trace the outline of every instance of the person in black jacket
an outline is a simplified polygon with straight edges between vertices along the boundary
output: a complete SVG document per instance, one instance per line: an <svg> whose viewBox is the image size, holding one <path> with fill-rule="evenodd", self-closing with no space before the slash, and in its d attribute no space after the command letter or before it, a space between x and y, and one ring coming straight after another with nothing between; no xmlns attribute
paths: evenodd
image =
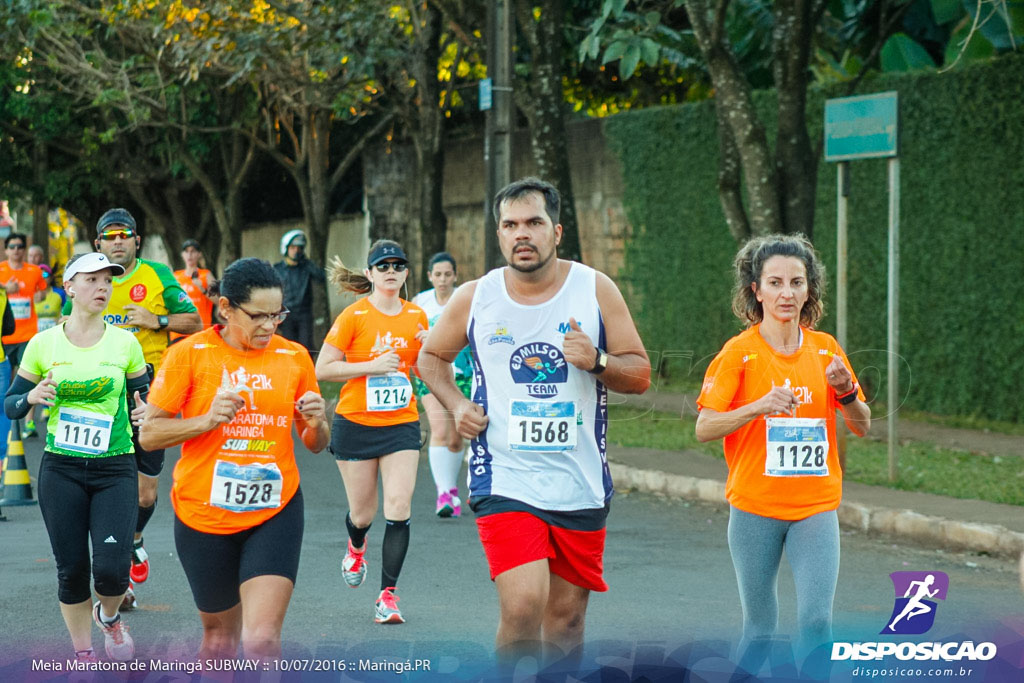
<svg viewBox="0 0 1024 683"><path fill-rule="evenodd" d="M291 230L281 238L280 248L283 260L275 264L274 268L284 283L284 307L291 313L278 328L277 333L290 340L300 343L312 352L314 348L313 335L313 282L325 282L324 271L306 257L305 250L307 243L306 235L300 230Z"/></svg>
<svg viewBox="0 0 1024 683"><path fill-rule="evenodd" d="M0 333L5 336L14 333L16 325L12 310L7 299L7 294L5 290L0 295L0 305L3 309ZM6 351L0 342L0 386L5 393L10 384L12 372L12 367L8 360ZM0 461L6 458L8 435L10 431L10 420L0 410Z"/></svg>

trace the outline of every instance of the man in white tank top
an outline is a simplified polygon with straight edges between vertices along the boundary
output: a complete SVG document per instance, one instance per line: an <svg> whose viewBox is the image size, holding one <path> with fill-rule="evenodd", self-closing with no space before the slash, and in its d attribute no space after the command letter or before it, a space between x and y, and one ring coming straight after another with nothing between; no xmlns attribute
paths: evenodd
<svg viewBox="0 0 1024 683"><path fill-rule="evenodd" d="M523 655L543 655L548 661L564 655L578 656L583 639L585 613L590 592L608 590L602 576L605 522L613 490L606 457L607 390L640 394L649 387L650 363L623 297L610 278L583 265L556 258L563 227L558 222L560 197L553 185L528 177L506 186L494 199L499 243L508 265L458 288L419 353L418 372L446 409L452 412L460 435L471 439L470 500L499 599L500 619L495 643L499 658L511 664ZM474 379L472 399L466 400L455 386L449 365L468 342L473 349Z"/></svg>

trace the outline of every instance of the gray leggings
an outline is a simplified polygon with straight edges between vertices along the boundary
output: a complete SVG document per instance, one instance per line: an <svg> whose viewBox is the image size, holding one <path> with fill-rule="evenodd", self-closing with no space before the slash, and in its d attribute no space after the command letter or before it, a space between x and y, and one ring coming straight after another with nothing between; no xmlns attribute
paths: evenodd
<svg viewBox="0 0 1024 683"><path fill-rule="evenodd" d="M776 631L778 619L777 580L782 551L784 547L793 573L797 596L798 653L805 654L832 639L831 620L840 559L838 519L835 511L822 512L798 521L784 521L752 514L731 506L728 530L728 541L739 587L743 617L743 640L740 647L741 661L752 641L769 639Z"/></svg>

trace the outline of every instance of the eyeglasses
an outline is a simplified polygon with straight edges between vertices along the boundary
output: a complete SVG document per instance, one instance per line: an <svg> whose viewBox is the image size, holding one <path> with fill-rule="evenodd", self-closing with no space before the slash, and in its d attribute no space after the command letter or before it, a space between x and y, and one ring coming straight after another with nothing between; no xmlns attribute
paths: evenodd
<svg viewBox="0 0 1024 683"><path fill-rule="evenodd" d="M262 325L270 321L276 324L283 322L287 317L290 312L287 308L275 313L251 313L241 306L237 304L231 304L236 308L240 310L248 316L252 321L258 325Z"/></svg>
<svg viewBox="0 0 1024 683"><path fill-rule="evenodd" d="M408 264L403 262L386 261L384 262L378 263L374 266L378 272L386 272L390 269L396 272L402 272L406 270Z"/></svg>
<svg viewBox="0 0 1024 683"><path fill-rule="evenodd" d="M7 246L8 249L14 249L21 250L25 249L25 244L21 243L12 243Z"/></svg>
<svg viewBox="0 0 1024 683"><path fill-rule="evenodd" d="M128 239L136 236L136 232L134 230L127 228L123 228L121 229L107 230L100 233L99 239L106 241L111 241L119 238Z"/></svg>

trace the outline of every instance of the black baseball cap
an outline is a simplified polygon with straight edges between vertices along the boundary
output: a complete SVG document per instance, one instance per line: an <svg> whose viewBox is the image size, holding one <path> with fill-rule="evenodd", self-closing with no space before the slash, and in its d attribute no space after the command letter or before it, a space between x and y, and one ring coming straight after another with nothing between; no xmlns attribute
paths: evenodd
<svg viewBox="0 0 1024 683"><path fill-rule="evenodd" d="M408 263L408 259L401 247L393 243L379 244L368 256L368 266L373 266L385 260L396 260Z"/></svg>
<svg viewBox="0 0 1024 683"><path fill-rule="evenodd" d="M137 232L137 225L135 220L129 211L123 208L113 208L105 212L100 218L97 224L97 234L101 233L111 225L123 225Z"/></svg>
<svg viewBox="0 0 1024 683"><path fill-rule="evenodd" d="M182 245L181 250L184 251L190 247L194 248L202 253L202 248L197 240L193 239L186 239Z"/></svg>

